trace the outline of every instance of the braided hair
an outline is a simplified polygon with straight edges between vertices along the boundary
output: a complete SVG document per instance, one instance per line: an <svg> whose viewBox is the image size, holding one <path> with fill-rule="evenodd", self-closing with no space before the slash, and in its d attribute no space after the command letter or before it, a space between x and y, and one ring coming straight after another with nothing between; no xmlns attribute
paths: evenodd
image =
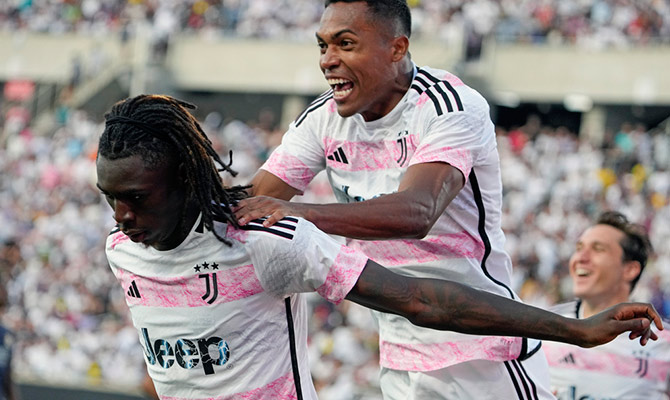
<svg viewBox="0 0 670 400"><path fill-rule="evenodd" d="M232 159L232 150L229 154L230 162L226 164L214 150L211 142L197 121L188 110L195 109L195 105L164 95L140 95L117 102L105 116L105 128L99 140L98 155L113 160L137 155L141 157L146 168L153 169L163 165L167 162L181 163L185 176L183 180L186 196L186 204L193 204L201 211L203 224L223 243L231 244L212 227L215 220L224 220L239 228L237 220L231 208L238 201L249 196L246 191L249 186L224 187L219 171L225 171L236 177L237 172L231 169ZM187 213L184 206L181 217L184 227Z"/></svg>

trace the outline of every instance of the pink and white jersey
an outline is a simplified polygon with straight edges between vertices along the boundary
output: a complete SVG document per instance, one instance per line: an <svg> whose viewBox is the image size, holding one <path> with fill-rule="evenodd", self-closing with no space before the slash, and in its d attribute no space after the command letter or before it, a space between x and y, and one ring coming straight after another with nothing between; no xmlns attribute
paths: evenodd
<svg viewBox="0 0 670 400"><path fill-rule="evenodd" d="M607 344L588 349L566 344L553 342L545 342L543 347L550 367L551 387L559 400L611 400L615 399L626 400L661 400L669 398L664 394L670 390L670 333L666 330L656 332L659 337L658 341L649 341L645 346L641 346L638 340L630 340L626 332ZM574 301L554 307L553 311L568 317L581 318L579 301Z"/></svg>
<svg viewBox="0 0 670 400"><path fill-rule="evenodd" d="M282 142L262 168L302 191L319 171L325 169L338 201L344 203L362 201L395 192L408 167L415 164L433 162L446 162L461 171L466 180L465 186L447 208L426 237L420 240L348 241L349 246L362 250L367 256L385 266L407 275L448 279L511 298L517 298L510 288L512 263L504 250L504 235L500 226L502 195L502 187L494 126L489 115L489 106L482 96L449 72L426 67L416 68L411 87L396 107L381 119L366 122L359 113L346 119L338 115L331 91L326 92L314 101L291 125ZM416 327L404 318L389 314L375 313L380 323L381 366L405 371L431 371L466 361L480 359L504 361L518 357L524 346L521 338L473 336Z"/></svg>
<svg viewBox="0 0 670 400"><path fill-rule="evenodd" d="M214 228L231 242L230 248L197 223L183 243L173 250L161 251L131 241L120 231L112 232L107 241L106 251L110 266L121 285L144 351L149 373L162 400L317 399L310 374L307 351L307 311L303 293L315 291L331 302L340 303L355 284L368 259L364 254L341 245L306 220L287 217L271 228L265 228L257 220L240 229L217 221Z"/></svg>

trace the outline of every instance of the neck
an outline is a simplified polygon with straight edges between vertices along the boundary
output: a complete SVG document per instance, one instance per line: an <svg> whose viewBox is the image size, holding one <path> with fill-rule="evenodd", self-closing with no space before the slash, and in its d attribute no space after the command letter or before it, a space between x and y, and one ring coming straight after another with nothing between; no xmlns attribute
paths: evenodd
<svg viewBox="0 0 670 400"><path fill-rule="evenodd" d="M378 103L373 107L361 113L365 121L374 121L383 117L391 112L398 104L410 88L413 77L413 64L407 57L399 66L398 74L389 86L389 90L384 97L384 100Z"/></svg>
<svg viewBox="0 0 670 400"><path fill-rule="evenodd" d="M184 222L178 225L167 240L153 245L154 248L160 251L164 251L171 250L177 247L186 239L197 219L200 213L199 209L193 205L186 208L185 214L183 220Z"/></svg>
<svg viewBox="0 0 670 400"><path fill-rule="evenodd" d="M601 299L582 299L582 314L583 318L588 318L610 307L620 303L629 301L629 297L627 294Z"/></svg>

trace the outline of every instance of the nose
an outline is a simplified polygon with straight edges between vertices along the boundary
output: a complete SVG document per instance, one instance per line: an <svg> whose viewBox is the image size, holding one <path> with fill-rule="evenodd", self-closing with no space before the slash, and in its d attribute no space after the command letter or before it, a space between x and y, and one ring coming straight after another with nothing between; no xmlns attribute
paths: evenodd
<svg viewBox="0 0 670 400"><path fill-rule="evenodd" d="M586 247L581 249L575 250L575 251L572 258L578 263L582 263L587 261L589 257L589 251Z"/></svg>
<svg viewBox="0 0 670 400"><path fill-rule="evenodd" d="M340 57L336 50L333 46L328 46L322 53L320 57L320 67L324 72L333 68L339 65L340 61Z"/></svg>
<svg viewBox="0 0 670 400"><path fill-rule="evenodd" d="M124 202L117 199L113 202L112 207L114 211L113 219L122 227L126 226L135 219L135 216L128 204Z"/></svg>

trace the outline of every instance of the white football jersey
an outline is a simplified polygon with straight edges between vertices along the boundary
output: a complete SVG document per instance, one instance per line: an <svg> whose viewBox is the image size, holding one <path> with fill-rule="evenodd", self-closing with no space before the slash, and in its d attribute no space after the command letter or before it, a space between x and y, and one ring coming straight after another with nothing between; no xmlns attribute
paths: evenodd
<svg viewBox="0 0 670 400"><path fill-rule="evenodd" d="M494 126L489 115L489 106L483 97L449 72L425 67L415 68L415 75L410 89L391 112L378 120L366 122L359 113L345 119L338 115L331 90L325 93L314 101L291 125L282 142L262 168L275 175L302 192L318 172L325 169L336 197L342 203L362 201L395 192L408 167L415 164L433 162L448 163L462 172L467 182L424 239L368 241L348 240L348 245L361 250L370 258L400 273L412 276L448 279L511 298L518 299L511 289L511 262L504 250L504 236L501 226L502 187ZM429 371L476 359L504 361L516 358L524 346L521 338L473 336L416 327L404 318L392 314L374 313L379 321L381 366L394 369L412 371Z"/></svg>
<svg viewBox="0 0 670 400"><path fill-rule="evenodd" d="M121 231L112 232L107 240L106 251L110 266L121 285L144 351L148 370L162 399L178 400L193 399L316 399L307 359L307 311L303 293L315 291L329 301L340 303L355 284L368 259L360 252L347 248L320 231L309 221L288 217L268 229L256 220L240 229L217 221L214 228L231 242L229 247L197 223L186 239L175 249L163 251L132 242Z"/></svg>
<svg viewBox="0 0 670 400"><path fill-rule="evenodd" d="M660 338L656 341L650 341L644 346L640 345L639 340L630 340L626 332L607 344L587 349L567 344L554 342L544 342L544 349L550 368L551 386L558 400L660 400L669 398L664 394L670 389L670 334L667 330L655 331ZM567 317L580 318L580 301L574 301L556 306L551 310Z"/></svg>

